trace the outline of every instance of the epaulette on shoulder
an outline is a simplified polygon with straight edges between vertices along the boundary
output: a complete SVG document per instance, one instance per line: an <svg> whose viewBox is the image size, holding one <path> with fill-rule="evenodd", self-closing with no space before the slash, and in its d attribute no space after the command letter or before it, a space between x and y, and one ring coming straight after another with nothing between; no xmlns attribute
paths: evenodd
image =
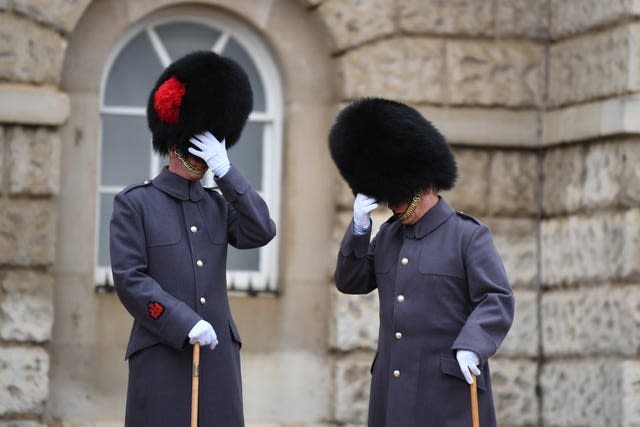
<svg viewBox="0 0 640 427"><path fill-rule="evenodd" d="M151 180L145 180L145 181L138 183L131 184L124 188L125 189L121 192L123 193L127 193L132 190L136 188L147 186L151 184Z"/></svg>
<svg viewBox="0 0 640 427"><path fill-rule="evenodd" d="M479 220L472 216L461 211L456 210L457 215L465 219L467 219L472 221L479 225L481 224Z"/></svg>

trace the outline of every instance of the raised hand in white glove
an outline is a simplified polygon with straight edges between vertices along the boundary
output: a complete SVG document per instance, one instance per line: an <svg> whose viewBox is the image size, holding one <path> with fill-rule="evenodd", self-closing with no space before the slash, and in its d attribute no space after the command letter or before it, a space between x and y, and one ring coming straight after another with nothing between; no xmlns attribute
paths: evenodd
<svg viewBox="0 0 640 427"><path fill-rule="evenodd" d="M373 198L364 194L358 193L355 198L354 203L354 229L357 234L362 234L368 230L371 224L370 215L371 212L378 207L377 201Z"/></svg>
<svg viewBox="0 0 640 427"><path fill-rule="evenodd" d="M216 347L218 343L217 336L211 324L204 320L199 320L193 327L188 334L190 344L198 343L202 346L209 346L212 350Z"/></svg>
<svg viewBox="0 0 640 427"><path fill-rule="evenodd" d="M225 139L221 142L217 140L215 136L208 131L202 133L190 138L191 145L192 144L199 149L197 149L189 146L188 151L192 154L204 160L215 176L219 178L225 175L230 168L230 163L227 154Z"/></svg>
<svg viewBox="0 0 640 427"><path fill-rule="evenodd" d="M463 349L457 351L456 356L457 361L464 376L468 384L472 384L473 380L471 374L472 373L477 376L481 374L481 372L478 367L479 363L479 358L478 354L472 351L468 350L461 350Z"/></svg>

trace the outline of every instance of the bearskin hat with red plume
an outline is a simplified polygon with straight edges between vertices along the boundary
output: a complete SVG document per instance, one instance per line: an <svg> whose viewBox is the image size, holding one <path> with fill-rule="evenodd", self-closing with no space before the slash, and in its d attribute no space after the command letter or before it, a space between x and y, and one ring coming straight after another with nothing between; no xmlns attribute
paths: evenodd
<svg viewBox="0 0 640 427"><path fill-rule="evenodd" d="M252 109L253 96L248 77L242 68L232 60L210 51L197 51L186 55L169 65L160 76L149 96L147 108L147 122L153 136L153 147L156 152L166 155L171 145L185 152L189 146L189 139L194 135L208 130L219 140L226 139L227 147L231 147L238 139Z"/></svg>
<svg viewBox="0 0 640 427"><path fill-rule="evenodd" d="M410 200L415 193L433 187L437 190L447 190L454 186L458 174L455 159L447 142L440 132L415 109L395 101L378 98L363 98L350 104L339 113L330 132L329 139L330 153L339 171L350 187L354 194L361 193L374 197L380 202L391 204Z"/></svg>

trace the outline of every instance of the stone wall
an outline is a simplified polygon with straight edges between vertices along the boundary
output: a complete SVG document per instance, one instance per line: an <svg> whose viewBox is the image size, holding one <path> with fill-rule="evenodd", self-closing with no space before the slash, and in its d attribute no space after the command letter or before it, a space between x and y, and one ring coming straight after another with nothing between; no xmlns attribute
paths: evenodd
<svg viewBox="0 0 640 427"><path fill-rule="evenodd" d="M57 215L54 200L59 190L61 141L57 129L69 115L69 98L57 90L66 46L65 37L84 8L81 1L30 2L17 1L0 2L0 137L0 426L33 427L44 426L46 406L49 394L49 376L50 360L47 344L51 337L54 316L52 267L55 257Z"/></svg>

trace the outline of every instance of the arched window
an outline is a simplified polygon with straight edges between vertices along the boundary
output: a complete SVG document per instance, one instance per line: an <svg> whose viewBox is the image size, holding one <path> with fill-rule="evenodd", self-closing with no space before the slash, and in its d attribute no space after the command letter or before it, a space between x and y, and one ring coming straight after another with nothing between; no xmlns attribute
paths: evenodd
<svg viewBox="0 0 640 427"><path fill-rule="evenodd" d="M101 106L100 158L98 162L98 196L95 281L97 286L112 283L109 253L109 222L112 211L114 195L127 185L155 177L168 160L153 153L151 135L146 123L146 104L148 95L161 72L173 61L194 50L212 50L239 63L248 74L254 96L253 110L240 139L229 151L230 162L238 167L269 205L273 219L278 223L280 198L282 127L282 90L278 71L268 49L252 29L241 22L225 15L187 16L151 19L140 23L125 34L111 56L102 79ZM259 249L239 251L229 247L227 276L230 289L251 293L260 292L277 292L277 238L268 245ZM209 174L204 179L204 185L215 185Z"/></svg>

